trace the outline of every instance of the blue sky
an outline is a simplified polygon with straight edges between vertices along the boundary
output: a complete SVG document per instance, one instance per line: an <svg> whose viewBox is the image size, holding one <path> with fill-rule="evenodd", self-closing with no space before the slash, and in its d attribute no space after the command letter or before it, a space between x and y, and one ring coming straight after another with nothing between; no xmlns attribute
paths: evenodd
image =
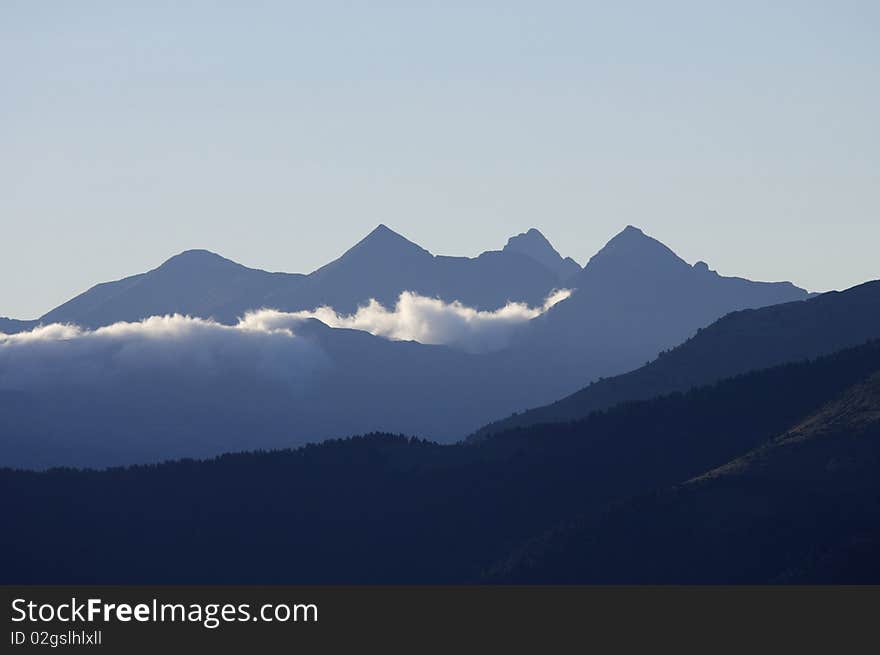
<svg viewBox="0 0 880 655"><path fill-rule="evenodd" d="M702 258L722 273L772 280L787 279L814 290L841 288L880 276L876 256L880 233L880 2L539 2L397 3L371 2L116 2L39 3L6 1L0 7L0 281L0 315L33 318L94 283L149 269L180 250L202 246L253 267L307 272L338 255L381 221L437 254L472 254L502 246L509 236L534 225L580 264L626 224L638 225L692 262Z"/></svg>

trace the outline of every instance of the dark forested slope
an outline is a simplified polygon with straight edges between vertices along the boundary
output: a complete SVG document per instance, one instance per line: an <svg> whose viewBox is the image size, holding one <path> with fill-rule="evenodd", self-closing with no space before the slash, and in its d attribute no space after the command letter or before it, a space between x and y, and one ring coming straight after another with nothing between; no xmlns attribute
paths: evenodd
<svg viewBox="0 0 880 655"><path fill-rule="evenodd" d="M880 343L874 342L821 359L755 372L685 393L620 406L573 423L535 426L490 438L477 445L444 446L384 434L355 438L287 451L231 455L208 461L190 461L99 471L0 472L0 509L4 518L4 538L0 543L3 582L435 582L476 581L527 543L576 516L600 516L610 504L680 484L743 456L793 428L834 398L880 369ZM737 508L722 504L723 517Z"/></svg>
<svg viewBox="0 0 880 655"><path fill-rule="evenodd" d="M577 392L551 404L520 413L485 426L475 436L480 437L515 427L582 418L591 412L620 402L648 398L713 382L734 375L787 362L826 354L863 343L869 339L880 337L880 281L872 281L841 292L829 292L804 301L786 303L731 313L701 330L696 335L644 366L631 372L600 380Z"/></svg>
<svg viewBox="0 0 880 655"><path fill-rule="evenodd" d="M880 583L880 373L866 381L852 387L791 429L731 462L676 486L612 506L606 512L590 515L533 541L495 570L495 581L585 583L725 583L790 582Z"/></svg>

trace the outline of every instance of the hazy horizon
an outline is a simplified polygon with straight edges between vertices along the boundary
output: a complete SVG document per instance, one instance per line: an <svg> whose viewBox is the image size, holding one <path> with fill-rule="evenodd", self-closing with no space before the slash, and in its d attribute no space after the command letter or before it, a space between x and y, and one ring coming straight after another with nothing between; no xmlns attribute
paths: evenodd
<svg viewBox="0 0 880 655"><path fill-rule="evenodd" d="M24 2L5 3L0 24L0 66L5 84L0 145L2 239L0 243L0 316L33 319L93 285L148 270L180 251L202 247L253 268L306 273L337 257L381 222L435 254L472 256L502 247L509 237L536 226L562 254L582 264L628 223L639 227L691 263L702 259L721 274L771 281L787 280L812 291L842 289L879 276L875 265L880 232L880 83L880 5L873 3L645 3L474 3L417 8L391 3L326 3L310 7L274 2L238 7L203 2L144 6L127 1L46 7Z"/></svg>

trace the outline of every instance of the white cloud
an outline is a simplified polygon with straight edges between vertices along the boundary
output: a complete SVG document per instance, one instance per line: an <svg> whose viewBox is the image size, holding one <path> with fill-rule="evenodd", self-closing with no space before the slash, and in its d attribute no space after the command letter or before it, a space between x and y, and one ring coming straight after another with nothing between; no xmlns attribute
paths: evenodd
<svg viewBox="0 0 880 655"><path fill-rule="evenodd" d="M533 308L515 302L490 313L405 292L391 310L374 302L345 317L326 307L294 314L267 309L247 313L235 326L181 315L156 316L137 322L122 322L96 329L60 324L41 326L29 332L0 336L0 462L7 466L42 467L53 465L106 466L188 456L207 456L244 449L282 447L370 430L386 430L449 440L513 409L502 389L474 378L484 363L458 354L447 357L436 349L370 347L370 341L306 323L314 316L332 326L362 329L389 339L413 339L481 352L504 346L515 331L566 295L564 291L549 298L544 306ZM363 350L351 353L350 343L359 342ZM480 398L470 407L463 399Z"/></svg>
<svg viewBox="0 0 880 655"><path fill-rule="evenodd" d="M471 352L487 352L507 346L515 330L570 294L564 289L551 295L542 307L529 307L522 303L511 303L495 311L479 311L456 302L450 303L405 291L392 310L372 301L352 315L340 315L329 307L320 307L312 311L287 313L267 308L247 313L234 327L203 319L178 315L154 316L139 322L122 322L92 330L65 324L42 325L31 331L9 335L0 333L0 389L31 389L110 380L159 379L165 374L196 381L218 375L296 384L331 366L329 358L314 341L297 336L297 329L305 319L316 318L331 327L359 329L393 340L413 340L428 344L445 344Z"/></svg>
<svg viewBox="0 0 880 655"><path fill-rule="evenodd" d="M510 303L495 311L480 311L457 302L448 303L439 299L426 297L410 292L402 293L393 309L387 309L374 299L351 315L340 315L331 307L323 306L314 310L288 314L260 312L246 316L243 323L265 326L287 325L286 321L298 318L315 318L332 327L357 329L394 340L412 340L428 344L445 344L471 352L483 352L501 349L508 345L515 330L570 295L572 291L565 289L555 291L548 297L542 307L530 307L523 303Z"/></svg>
<svg viewBox="0 0 880 655"><path fill-rule="evenodd" d="M296 337L289 328L250 330L245 325L227 326L208 320L178 315L151 317L139 322L123 322L89 331L74 325L54 324L38 327L29 332L9 335L0 334L0 389L30 389L102 381L113 378L128 379L132 375L148 376L154 373L164 373L195 380L220 374L228 374L266 379L276 382L296 382L328 365L325 354L313 343Z"/></svg>

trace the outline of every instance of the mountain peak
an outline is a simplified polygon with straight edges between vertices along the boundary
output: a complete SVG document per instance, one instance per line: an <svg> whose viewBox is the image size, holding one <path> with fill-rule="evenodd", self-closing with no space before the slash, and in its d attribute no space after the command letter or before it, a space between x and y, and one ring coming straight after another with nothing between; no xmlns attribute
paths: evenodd
<svg viewBox="0 0 880 655"><path fill-rule="evenodd" d="M521 252L526 249L532 249L553 252L557 257L559 254L553 247L543 234L537 228L531 228L525 232L509 238L503 250L517 250Z"/></svg>
<svg viewBox="0 0 880 655"><path fill-rule="evenodd" d="M704 261L700 260L693 265L693 269L697 272L701 274L705 274L718 276L717 272L709 268L708 264Z"/></svg>
<svg viewBox="0 0 880 655"><path fill-rule="evenodd" d="M647 235L641 229L628 224L622 231L615 236L597 253L590 260L585 268L609 267L640 270L648 273L666 269L673 269L692 268L680 258L669 248L659 241Z"/></svg>
<svg viewBox="0 0 880 655"><path fill-rule="evenodd" d="M240 267L240 265L213 252L205 249L189 249L171 257L160 265L157 270L167 271L172 270L178 272L192 272L209 268L234 267Z"/></svg>
<svg viewBox="0 0 880 655"><path fill-rule="evenodd" d="M511 237L503 249L503 252L516 252L527 256L540 263L555 273L559 278L563 280L580 271L580 266L570 258L563 258L559 253L539 230L531 227L529 230Z"/></svg>
<svg viewBox="0 0 880 655"><path fill-rule="evenodd" d="M341 266L365 266L374 268L378 265L387 266L389 262L399 261L403 258L409 260L413 259L432 258L431 253L389 228L384 224L380 223L377 227L345 252L342 256L314 271L312 275L323 276L340 269Z"/></svg>
<svg viewBox="0 0 880 655"><path fill-rule="evenodd" d="M651 241L657 241L647 235L646 235L642 229L632 225L628 225L611 239L611 242L618 241L630 242Z"/></svg>
<svg viewBox="0 0 880 655"><path fill-rule="evenodd" d="M392 256L407 252L431 255L427 250L410 241L381 222L377 227L345 253L343 257L366 251L382 256Z"/></svg>
<svg viewBox="0 0 880 655"><path fill-rule="evenodd" d="M404 238L383 223L379 223L364 239L393 237Z"/></svg>
<svg viewBox="0 0 880 655"><path fill-rule="evenodd" d="M168 261L180 259L187 259L192 260L197 259L201 259L205 260L210 259L224 259L218 254L206 249L187 249L171 257Z"/></svg>

